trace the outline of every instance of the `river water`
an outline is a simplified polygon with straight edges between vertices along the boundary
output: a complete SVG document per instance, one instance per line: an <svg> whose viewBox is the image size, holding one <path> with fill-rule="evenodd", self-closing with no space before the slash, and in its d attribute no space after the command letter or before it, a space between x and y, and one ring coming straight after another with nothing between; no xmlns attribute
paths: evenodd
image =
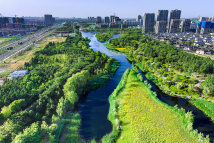
<svg viewBox="0 0 214 143"><path fill-rule="evenodd" d="M117 52L108 50L103 44L103 42L99 42L93 33L81 31L83 37L87 37L91 40L90 44L91 48L95 51L99 51L107 55L116 59L121 62L121 65L116 72L114 76L106 86L95 91L89 92L81 97L77 106L77 109L81 116L82 124L81 122L80 134L81 138L88 141L94 138L98 141L105 135L112 131L112 126L111 122L107 118L109 110L109 103L108 98L117 86L119 83L123 74L127 69L132 67L132 65L127 59L125 55ZM164 102L171 106L178 105L178 108L183 108L187 111L192 111L194 117L194 121L193 128L201 132L205 135L210 135L210 140L214 140L214 123L206 115L185 99L174 97L169 96L164 93L152 82L146 79L145 75L139 70L145 80L153 86L151 90L156 92L159 99ZM114 35L113 38L117 38L121 36L118 35Z"/></svg>

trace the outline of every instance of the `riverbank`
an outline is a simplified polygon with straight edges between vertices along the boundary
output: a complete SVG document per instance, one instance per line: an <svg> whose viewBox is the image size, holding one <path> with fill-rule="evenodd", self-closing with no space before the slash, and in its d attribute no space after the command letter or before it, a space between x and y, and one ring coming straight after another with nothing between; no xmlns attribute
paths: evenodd
<svg viewBox="0 0 214 143"><path fill-rule="evenodd" d="M160 101L155 95L149 88L149 85L142 82L139 79L140 76L133 70L127 70L121 80L121 81L115 90L109 98L110 104L110 108L108 117L113 124L113 132L105 136L102 141L103 143L112 142L125 142L129 143L134 142L194 142L201 142L202 139L205 142L209 142L209 139L204 139L203 136L192 129L193 117L190 112L186 113L185 114L185 110L179 109L175 107L174 108Z"/></svg>

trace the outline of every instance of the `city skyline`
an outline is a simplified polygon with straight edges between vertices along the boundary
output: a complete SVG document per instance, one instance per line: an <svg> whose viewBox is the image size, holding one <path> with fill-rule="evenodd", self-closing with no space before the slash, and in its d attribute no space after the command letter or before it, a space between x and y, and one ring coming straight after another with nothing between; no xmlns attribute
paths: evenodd
<svg viewBox="0 0 214 143"><path fill-rule="evenodd" d="M182 11L181 18L196 18L199 16L212 17L214 16L212 6L214 3L214 1L208 0L207 3L210 3L205 7L201 7L201 1L197 0L190 0L188 1L184 0L176 1L166 0L160 1L156 0L152 3L148 1L138 1L136 0L131 2L118 0L119 1L108 0L110 1L103 1L101 2L97 0L86 1L86 0L73 1L65 0L60 1L54 0L40 0L34 1L22 0L18 1L12 0L8 0L6 1L1 1L0 3L1 7L2 5L0 13L4 16L11 16L9 17L15 16L15 13L19 17L25 16L38 17L42 17L46 14L51 14L55 17L59 17L63 18L64 17L69 18L73 17L84 18L95 16L94 17L100 16L103 18L107 16L113 15L115 12L118 17L124 18L136 18L137 15L142 15L145 13L155 13L155 18L157 15L157 10L171 10L178 9ZM109 10L106 8L110 8Z"/></svg>

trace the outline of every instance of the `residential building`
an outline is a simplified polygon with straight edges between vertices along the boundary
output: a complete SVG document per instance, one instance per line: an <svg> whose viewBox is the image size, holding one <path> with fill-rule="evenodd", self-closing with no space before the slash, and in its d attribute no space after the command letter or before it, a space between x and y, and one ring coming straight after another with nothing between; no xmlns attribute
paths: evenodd
<svg viewBox="0 0 214 143"><path fill-rule="evenodd" d="M211 50L207 48L203 49L197 49L196 52L198 54L202 54L202 55L206 54L211 55Z"/></svg>
<svg viewBox="0 0 214 143"><path fill-rule="evenodd" d="M210 33L214 33L214 21L212 21L211 24L210 29Z"/></svg>
<svg viewBox="0 0 214 143"><path fill-rule="evenodd" d="M45 15L44 16L45 20L43 21L45 21L45 25L48 26L52 26L53 24L53 20L52 22L53 18L52 20L52 15L47 14Z"/></svg>
<svg viewBox="0 0 214 143"><path fill-rule="evenodd" d="M116 16L111 15L110 18L110 23L114 22L114 17Z"/></svg>
<svg viewBox="0 0 214 143"><path fill-rule="evenodd" d="M195 22L191 21L190 28L191 29L196 29L197 28L197 24Z"/></svg>
<svg viewBox="0 0 214 143"><path fill-rule="evenodd" d="M202 22L197 22L197 24L196 33L200 33L201 29Z"/></svg>
<svg viewBox="0 0 214 143"><path fill-rule="evenodd" d="M208 34L209 32L209 30L211 26L211 22L202 22L201 27L200 35L201 34Z"/></svg>
<svg viewBox="0 0 214 143"><path fill-rule="evenodd" d="M98 24L102 23L102 20L100 16L97 16L96 23Z"/></svg>
<svg viewBox="0 0 214 143"><path fill-rule="evenodd" d="M139 21L139 25L142 26L143 24L143 19L140 19Z"/></svg>
<svg viewBox="0 0 214 143"><path fill-rule="evenodd" d="M109 24L109 28L121 28L121 24Z"/></svg>
<svg viewBox="0 0 214 143"><path fill-rule="evenodd" d="M158 10L157 15L157 21L167 21L168 19L168 10Z"/></svg>
<svg viewBox="0 0 214 143"><path fill-rule="evenodd" d="M116 16L115 18L114 16L114 21L112 21L116 23L116 21L120 18Z"/></svg>
<svg viewBox="0 0 214 143"><path fill-rule="evenodd" d="M14 71L10 73L11 77L11 79L19 77L24 77L28 72L28 70L17 70L15 71Z"/></svg>
<svg viewBox="0 0 214 143"><path fill-rule="evenodd" d="M140 15L138 15L136 19L136 21L140 21L141 18L142 20L142 16Z"/></svg>
<svg viewBox="0 0 214 143"><path fill-rule="evenodd" d="M142 31L143 33L147 33L154 32L154 23L155 19L154 21L155 17L155 14L153 13L145 13L143 17L143 26Z"/></svg>
<svg viewBox="0 0 214 143"><path fill-rule="evenodd" d="M168 30L169 33L177 33L179 29L179 27L180 19L171 19L170 26Z"/></svg>
<svg viewBox="0 0 214 143"><path fill-rule="evenodd" d="M9 23L9 19L6 17L0 17L0 23L2 26L2 28L6 28L6 23Z"/></svg>
<svg viewBox="0 0 214 143"><path fill-rule="evenodd" d="M166 31L167 21L156 21L156 25L155 32L156 34L161 33L165 33Z"/></svg>
<svg viewBox="0 0 214 143"><path fill-rule="evenodd" d="M191 21L190 19L183 19L181 23L181 32L189 32L190 31L190 27Z"/></svg>
<svg viewBox="0 0 214 143"><path fill-rule="evenodd" d="M104 24L109 24L110 22L110 20L108 16L106 16L104 22L106 23Z"/></svg>
<svg viewBox="0 0 214 143"><path fill-rule="evenodd" d="M25 22L24 18L13 17L12 20L13 23L16 23L25 24Z"/></svg>
<svg viewBox="0 0 214 143"><path fill-rule="evenodd" d="M166 31L167 22L168 18L168 10L158 10L157 15L156 27L155 30L156 34L159 33L165 33Z"/></svg>
<svg viewBox="0 0 214 143"><path fill-rule="evenodd" d="M52 18L53 23L55 23L55 18Z"/></svg>
<svg viewBox="0 0 214 143"><path fill-rule="evenodd" d="M208 17L202 17L200 16L198 20L199 22L203 22L208 21Z"/></svg>
<svg viewBox="0 0 214 143"><path fill-rule="evenodd" d="M170 27L171 27L172 21L174 22L174 24L176 24L176 26L173 25L172 27L176 27L177 26L177 23L176 22L177 22L177 20L174 21L172 19L177 19L180 20L180 16L181 16L181 10L177 10L177 9L173 10L170 11L169 24L168 24L168 32L171 33L169 32L170 31ZM177 28L179 28L179 23ZM175 21L176 21L176 22Z"/></svg>
<svg viewBox="0 0 214 143"><path fill-rule="evenodd" d="M96 21L96 18L92 17L88 17L88 21Z"/></svg>

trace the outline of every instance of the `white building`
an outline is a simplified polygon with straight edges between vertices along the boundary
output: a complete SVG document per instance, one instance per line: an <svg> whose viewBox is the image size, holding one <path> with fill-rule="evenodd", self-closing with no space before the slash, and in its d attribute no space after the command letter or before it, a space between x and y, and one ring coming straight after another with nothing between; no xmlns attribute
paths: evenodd
<svg viewBox="0 0 214 143"><path fill-rule="evenodd" d="M15 78L20 77L24 77L28 72L28 70L18 70L14 71L10 73L11 77L12 80L15 76Z"/></svg>
<svg viewBox="0 0 214 143"><path fill-rule="evenodd" d="M206 48L207 49L197 49L196 52L198 54L202 54L202 55L206 54L211 55L211 50Z"/></svg>

